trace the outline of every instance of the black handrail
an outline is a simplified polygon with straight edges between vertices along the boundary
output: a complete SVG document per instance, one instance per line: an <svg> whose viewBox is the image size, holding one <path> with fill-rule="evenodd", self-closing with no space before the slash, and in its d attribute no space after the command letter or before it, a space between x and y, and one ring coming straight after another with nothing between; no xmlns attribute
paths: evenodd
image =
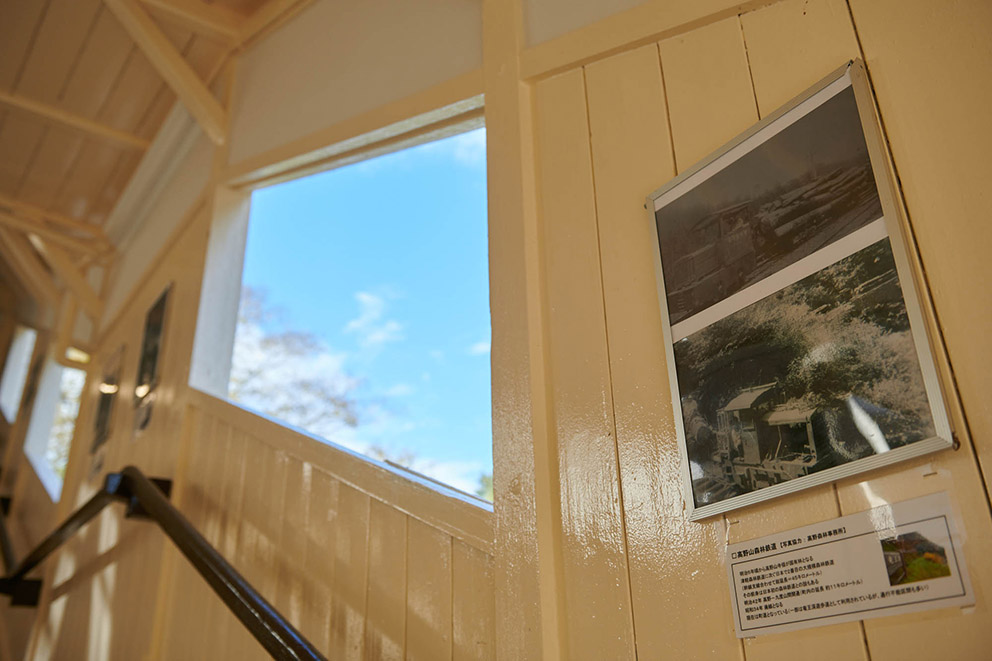
<svg viewBox="0 0 992 661"><path fill-rule="evenodd" d="M129 466L119 473L108 474L102 489L72 515L11 571L13 557L8 545L3 543L7 531L0 516L0 546L9 574L0 579L0 594L10 594L13 603L36 603L41 581L26 578L27 574L111 502L127 502L126 516L150 519L158 524L228 607L273 657L282 660L327 660L324 656L233 568L168 500L171 481L148 479L137 467Z"/></svg>

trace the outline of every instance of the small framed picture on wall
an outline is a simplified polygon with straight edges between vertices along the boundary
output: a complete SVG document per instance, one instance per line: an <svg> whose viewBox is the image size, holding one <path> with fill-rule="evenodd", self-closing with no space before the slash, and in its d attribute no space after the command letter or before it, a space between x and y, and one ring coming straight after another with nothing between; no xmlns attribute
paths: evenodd
<svg viewBox="0 0 992 661"><path fill-rule="evenodd" d="M119 393L124 352L124 348L122 345L106 362L102 367L103 376L97 387L98 392L96 412L94 418L94 435L91 447L91 454L95 454L101 446L105 444L113 432L113 418Z"/></svg>
<svg viewBox="0 0 992 661"><path fill-rule="evenodd" d="M135 429L138 433L146 428L150 422L155 400L155 391L160 379L160 365L162 358L166 325L168 317L170 294L173 286L169 284L146 314L142 341L140 347L138 371L134 389Z"/></svg>

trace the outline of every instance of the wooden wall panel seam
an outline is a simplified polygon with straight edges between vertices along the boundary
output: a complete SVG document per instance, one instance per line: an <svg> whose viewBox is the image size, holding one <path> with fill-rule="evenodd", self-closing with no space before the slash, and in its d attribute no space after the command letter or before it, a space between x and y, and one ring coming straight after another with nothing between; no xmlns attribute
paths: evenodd
<svg viewBox="0 0 992 661"><path fill-rule="evenodd" d="M666 80L664 63L662 58L660 42L656 42L655 47L657 54L664 106L665 114L665 121L669 139L670 152L673 166L677 175L678 169L676 154L674 144L674 137L669 107L670 107ZM659 181L659 185L663 183Z"/></svg>
<svg viewBox="0 0 992 661"><path fill-rule="evenodd" d="M548 77L653 43L703 28L741 13L756 10L785 0L745 0L701 16L683 15L673 20L661 18L665 8L658 8L659 2L646 2L625 12L614 15L546 42L525 48L520 52L522 80L533 83Z"/></svg>
<svg viewBox="0 0 992 661"><path fill-rule="evenodd" d="M29 59L42 27L45 23L52 0L45 0L45 3L35 24L30 38L21 60L18 70L12 83L10 89L16 90L23 76ZM0 121L0 128L2 128L2 121Z"/></svg>
<svg viewBox="0 0 992 661"><path fill-rule="evenodd" d="M614 389L613 368L610 345L610 332L607 311L607 297L602 254L602 231L596 183L596 173L594 163L592 128L590 117L588 84L586 69L582 67L582 85L585 110L586 129L591 137L588 141L591 186L594 204L592 211L594 220L596 251L598 262L598 273L600 286L602 322L604 333L605 369L606 386L611 394L609 405L611 413L609 438L612 442L617 490L620 532L622 543L622 556L623 572L626 578L627 608L627 623L635 657L637 636L633 611L633 599L629 555L629 544L623 494L621 471L621 461L618 443L616 400Z"/></svg>
<svg viewBox="0 0 992 661"><path fill-rule="evenodd" d="M755 85L752 66L742 19L739 13L737 19L742 44L751 88L754 102L755 115L761 119L762 115L757 96L757 91Z"/></svg>
<svg viewBox="0 0 992 661"><path fill-rule="evenodd" d="M835 485L831 483L829 491L822 489L812 490L807 494L796 494L786 498L769 501L767 507L761 506L763 510L787 509L792 504L814 499L822 500L828 516L839 516L843 513ZM791 639L798 643L808 636L826 635L814 628L775 636L762 639L742 640L745 658L752 657L759 659L766 658L779 658L779 648L773 647L769 649L768 644ZM737 20L740 38L748 73L755 114L759 119L765 115L761 110L755 78L742 17L738 15ZM864 633L863 624L859 621L855 627L858 631L858 643L863 657L869 653L863 639ZM789 521L790 526L805 522L812 522L809 516L800 514L799 519ZM842 624L832 628L837 631L850 630L851 626ZM760 528L766 527L759 525L759 530L753 530L749 537L757 536L765 533ZM741 518L745 517L747 513L742 513ZM780 524L774 529L782 528Z"/></svg>
<svg viewBox="0 0 992 661"><path fill-rule="evenodd" d="M80 44L75 57L71 61L70 67L63 80L60 90L57 95L57 99L61 100L67 90L81 59L81 55L89 42L98 23L103 10L102 3L96 11L88 24L85 36ZM28 179L38 155L48 135L51 125L46 122L43 129L36 142L31 155L23 168L17 185L15 189L15 195L19 195L23 189ZM33 52L33 48L25 56L25 66Z"/></svg>
<svg viewBox="0 0 992 661"><path fill-rule="evenodd" d="M915 226L896 163L894 153L867 59L850 0L844 0L861 58L865 65L865 74L870 88L875 113L893 179L893 187L897 194L896 202L905 219L904 225L908 230L907 243L911 252L915 270L921 282L920 295L927 315L932 321L928 329L936 336L931 344L938 363L944 362L950 381L942 384L946 393L944 399L950 410L949 415L956 442L961 443L955 423L958 419L963 427L960 431L964 438L964 445L968 446L982 481L991 517L992 513L992 496L988 487L992 481L992 466L986 471L975 443L968 415L961 396L961 390L950 354L945 333L945 325L941 320L920 248Z"/></svg>

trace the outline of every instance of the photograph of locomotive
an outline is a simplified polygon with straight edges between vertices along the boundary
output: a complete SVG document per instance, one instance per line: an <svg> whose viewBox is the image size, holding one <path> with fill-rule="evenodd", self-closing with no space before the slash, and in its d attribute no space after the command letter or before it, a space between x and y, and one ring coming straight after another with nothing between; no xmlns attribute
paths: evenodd
<svg viewBox="0 0 992 661"><path fill-rule="evenodd" d="M687 450L696 505L707 504L783 482L931 437L934 427L888 239L884 239L674 343Z"/></svg>
<svg viewBox="0 0 992 661"><path fill-rule="evenodd" d="M853 91L850 87L726 167L655 212L671 324L675 324L879 218L882 213Z"/></svg>
<svg viewBox="0 0 992 661"><path fill-rule="evenodd" d="M669 376L690 521L952 446L952 437L907 249L911 244L896 205L863 65L853 61L647 197L658 245L658 291Z"/></svg>

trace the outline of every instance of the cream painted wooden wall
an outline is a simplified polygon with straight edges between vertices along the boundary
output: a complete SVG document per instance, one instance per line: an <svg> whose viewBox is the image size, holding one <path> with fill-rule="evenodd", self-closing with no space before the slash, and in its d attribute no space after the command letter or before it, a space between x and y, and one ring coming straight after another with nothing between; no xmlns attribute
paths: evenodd
<svg viewBox="0 0 992 661"><path fill-rule="evenodd" d="M992 6L985 2L932 3L871 0L786 0L751 4L667 2L631 10L550 43L523 49L519 67L533 97L534 190L544 317L551 481L561 488L548 502L554 539L543 548L556 556L558 644L563 659L675 658L820 659L983 658L992 644L992 613L985 597L992 588L992 575L983 560L992 550L987 480L992 467L987 338L992 325L988 291L990 242L987 155L992 139L984 119L992 97L987 72L992 71L992 48L985 36L992 23ZM687 522L656 294L651 232L642 207L646 195L848 60L866 59L951 360L965 414L956 418L962 447L697 523ZM949 491L967 532L966 554L978 601L975 607L877 619L739 641L734 636L724 560L727 544L937 491Z"/></svg>
<svg viewBox="0 0 992 661"><path fill-rule="evenodd" d="M96 369L126 343L122 390L133 389L143 315L166 285L176 283L162 385L151 428L134 439L130 404L119 406L103 470L136 463L149 474L175 478L175 502L220 549L318 644L343 658L780 659L977 659L992 647L990 616L992 529L988 497L992 460L987 338L992 330L989 282L989 128L992 6L982 0L937 3L929 0L656 0L588 10L602 20L530 46L523 2L483 1L483 89L474 75L441 91L426 91L313 131L346 139L452 99L452 91L485 92L489 150L496 516L423 488L186 387L213 187L226 181L216 170L172 237L97 341ZM852 57L866 60L963 407L954 411L962 447L698 523L686 521L655 287L650 231L641 206L645 195ZM965 553L977 597L975 608L934 611L739 641L734 637L724 563L725 544L945 489L951 494L967 536ZM158 532L109 510L46 568L47 588L28 659L120 659L251 658L260 654ZM15 520L33 522L19 534L27 541L93 493L88 432L75 442L64 499L54 514L27 471L19 471ZM94 398L92 378L78 428L91 429ZM294 135L300 153L318 146ZM282 159L295 155L284 145L271 148Z"/></svg>

